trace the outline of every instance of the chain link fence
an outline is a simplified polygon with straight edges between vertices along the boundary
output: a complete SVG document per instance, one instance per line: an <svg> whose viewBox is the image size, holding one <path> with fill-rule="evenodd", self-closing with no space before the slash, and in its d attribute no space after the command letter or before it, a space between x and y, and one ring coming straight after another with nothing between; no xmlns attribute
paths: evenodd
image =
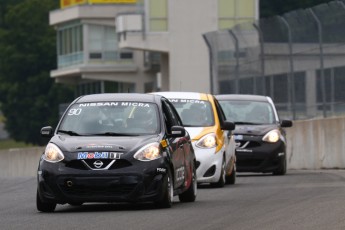
<svg viewBox="0 0 345 230"><path fill-rule="evenodd" d="M341 1L335 1L306 9L293 11L282 15L260 20L254 23L240 24L229 30L213 31L203 35L209 49L211 68L211 93L216 94L256 94L269 96L273 99L282 118L296 120L345 115L345 0Z"/></svg>

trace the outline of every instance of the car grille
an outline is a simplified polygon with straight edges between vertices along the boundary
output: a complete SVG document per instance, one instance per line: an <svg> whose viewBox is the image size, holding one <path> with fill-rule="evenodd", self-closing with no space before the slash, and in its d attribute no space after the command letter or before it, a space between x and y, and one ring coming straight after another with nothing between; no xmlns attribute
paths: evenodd
<svg viewBox="0 0 345 230"><path fill-rule="evenodd" d="M263 162L265 160L255 159L240 159L242 160L237 160L236 162L237 166L242 167L255 167L260 166Z"/></svg>
<svg viewBox="0 0 345 230"><path fill-rule="evenodd" d="M253 148L261 146L262 145L258 142L256 141L252 141L242 140L240 141L235 141L238 143L237 147L242 148Z"/></svg>
<svg viewBox="0 0 345 230"><path fill-rule="evenodd" d="M94 177L65 178L61 178L58 180L58 184L62 192L69 196L83 197L92 199L92 197L113 197L124 196L128 195L134 191L137 187L140 179L135 176L130 176L126 177L102 177L98 178Z"/></svg>
<svg viewBox="0 0 345 230"><path fill-rule="evenodd" d="M127 195L134 191L136 184L123 184L121 185L97 186L89 187L91 186L80 185L76 185L72 187L68 187L64 186L61 187L62 191L67 194L72 196L87 197L91 197L96 195L98 196L102 196L111 197L116 196Z"/></svg>
<svg viewBox="0 0 345 230"><path fill-rule="evenodd" d="M97 168L94 166L94 162L98 160L92 159L87 159L85 160L73 160L66 163L66 167L82 170L97 170L98 168ZM132 164L126 160L122 159L118 159L112 164L108 170L114 170L122 168L131 166ZM101 168L99 168L99 169L104 169L114 160L112 159L103 159L101 160L103 164Z"/></svg>

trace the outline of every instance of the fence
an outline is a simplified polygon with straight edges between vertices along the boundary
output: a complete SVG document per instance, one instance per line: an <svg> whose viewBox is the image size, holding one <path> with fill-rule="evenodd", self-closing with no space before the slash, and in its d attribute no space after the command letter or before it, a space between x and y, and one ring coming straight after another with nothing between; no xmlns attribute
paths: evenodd
<svg viewBox="0 0 345 230"><path fill-rule="evenodd" d="M234 93L268 95L274 100L281 117L289 119L307 119L321 117L339 116L345 114L345 29L345 0L320 5L307 9L290 12L283 15L270 18L262 19L254 23L240 24L229 30L214 31L204 34L204 38L209 48L211 67L211 93L216 94L225 94Z"/></svg>

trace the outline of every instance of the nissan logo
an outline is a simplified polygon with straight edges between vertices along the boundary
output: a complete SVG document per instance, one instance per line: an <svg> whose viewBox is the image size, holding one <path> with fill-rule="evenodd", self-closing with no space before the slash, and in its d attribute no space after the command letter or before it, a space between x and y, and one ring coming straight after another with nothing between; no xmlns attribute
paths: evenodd
<svg viewBox="0 0 345 230"><path fill-rule="evenodd" d="M103 163L102 161L98 160L94 162L93 164L97 169L98 167L98 169L102 167Z"/></svg>

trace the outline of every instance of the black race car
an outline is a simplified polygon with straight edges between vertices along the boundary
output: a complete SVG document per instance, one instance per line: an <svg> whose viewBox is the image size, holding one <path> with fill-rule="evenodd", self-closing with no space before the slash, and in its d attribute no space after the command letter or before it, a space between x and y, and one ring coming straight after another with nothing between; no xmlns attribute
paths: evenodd
<svg viewBox="0 0 345 230"><path fill-rule="evenodd" d="M152 202L161 207L171 207L174 194L179 196L180 202L192 202L196 200L197 189L194 152L188 132L182 127L182 123L175 109L167 99L159 95L137 94L93 94L79 97L70 104L54 132L51 126L41 128L41 135L51 138L39 162L37 178L38 185L36 202L38 210L44 212L53 212L58 204L80 205L86 202Z"/></svg>
<svg viewBox="0 0 345 230"><path fill-rule="evenodd" d="M227 120L234 122L237 128L234 130L235 140L237 144L236 153L236 168L237 172L261 172L265 173L269 172L278 175L285 175L287 170L286 140L284 127L292 127L292 121L288 120L279 120L275 106L271 98L266 96L252 95L240 95L233 94L229 95L218 95L216 96L226 116Z"/></svg>

